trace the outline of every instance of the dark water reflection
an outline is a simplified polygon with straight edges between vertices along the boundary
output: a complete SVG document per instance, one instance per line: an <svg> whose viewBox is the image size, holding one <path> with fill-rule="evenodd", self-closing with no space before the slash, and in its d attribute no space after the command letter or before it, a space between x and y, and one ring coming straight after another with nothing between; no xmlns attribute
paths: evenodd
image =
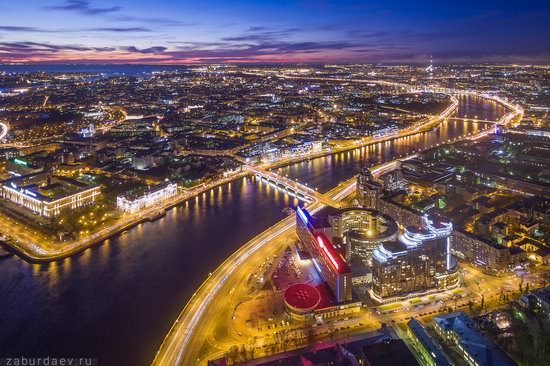
<svg viewBox="0 0 550 366"><path fill-rule="evenodd" d="M268 185L255 183L253 178L247 178L213 190L169 212L166 217L152 223L144 223L121 236L107 241L72 258L49 264L31 265L15 257L0 261L0 356L73 356L98 358L101 365L148 365L174 320L191 295L208 274L231 253L249 239L284 217L283 209L295 202ZM485 126L481 123L473 124L451 121L436 132L313 160L285 168L282 172L325 191L359 171L361 158L375 163L466 132L475 132ZM476 115L494 119L501 114L495 107L478 101L464 100L467 105L460 107L458 114Z"/></svg>

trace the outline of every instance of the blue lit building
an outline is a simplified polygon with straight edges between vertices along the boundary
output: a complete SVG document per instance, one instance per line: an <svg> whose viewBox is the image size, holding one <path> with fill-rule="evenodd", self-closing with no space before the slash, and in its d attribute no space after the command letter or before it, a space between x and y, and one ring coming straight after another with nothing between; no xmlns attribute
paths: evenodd
<svg viewBox="0 0 550 366"><path fill-rule="evenodd" d="M399 297L405 297L432 290L449 288L458 284L458 275L456 261L451 255L451 245L452 223L441 217L424 215L422 219L423 223L421 227L413 226L407 227L402 235L398 235L398 240L382 243L373 251L372 260L373 285L370 294L373 299L380 302Z"/></svg>
<svg viewBox="0 0 550 366"><path fill-rule="evenodd" d="M308 212L307 210L298 206L296 209L296 226L297 234L301 242L312 256L312 260L318 272L331 289L338 303L344 303L352 300L352 284L351 271L339 252L335 248L328 235L324 232L326 225L318 225Z"/></svg>

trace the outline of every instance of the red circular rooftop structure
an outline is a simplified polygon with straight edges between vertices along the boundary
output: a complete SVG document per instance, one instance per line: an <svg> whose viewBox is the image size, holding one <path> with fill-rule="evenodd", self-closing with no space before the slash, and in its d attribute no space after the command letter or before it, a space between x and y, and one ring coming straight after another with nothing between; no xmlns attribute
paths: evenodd
<svg viewBox="0 0 550 366"><path fill-rule="evenodd" d="M284 297L286 306L290 310L295 313L302 314L309 313L319 305L321 298L319 291L314 287L310 285L306 284L294 284L288 288L285 292Z"/></svg>

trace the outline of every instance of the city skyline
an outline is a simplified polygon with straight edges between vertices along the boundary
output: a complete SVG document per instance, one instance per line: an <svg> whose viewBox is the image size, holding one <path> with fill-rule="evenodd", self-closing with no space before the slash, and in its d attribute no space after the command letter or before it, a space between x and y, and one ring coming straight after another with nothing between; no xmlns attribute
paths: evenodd
<svg viewBox="0 0 550 366"><path fill-rule="evenodd" d="M253 65L168 67L144 65L2 65L0 75L0 278L5 324L0 332L1 357L37 364L46 355L82 355L89 365L178 365L263 365L302 365L302 357L316 364L334 362L343 348L362 361L376 357L370 347L394 350L391 359L406 358L410 365L445 365L448 358L473 359L481 365L485 354L469 348L448 352L440 347L473 339L491 352L498 365L513 365L527 359L535 366L550 358L548 350L550 258L549 98L550 66L486 65L417 66L353 65ZM472 323L507 330L491 337L474 331ZM532 350L523 343L509 344L508 331L518 340L540 339ZM329 347L321 360L307 351L310 347Z"/></svg>
<svg viewBox="0 0 550 366"><path fill-rule="evenodd" d="M487 366L550 365L550 23L550 2L537 0L465 0L461 2L356 0L153 0L29 0L0 2L0 310L0 365L173 366L440 366L463 365Z"/></svg>
<svg viewBox="0 0 550 366"><path fill-rule="evenodd" d="M550 15L550 5L544 2L494 1L478 2L470 1L442 5L434 1L404 2L318 1L240 1L236 2L214 1L187 4L175 1L161 0L153 3L144 1L48 0L0 4L0 63L139 63L168 64L197 63L359 63L381 62L402 63L426 63L432 55L437 63L466 62L493 62L548 63L550 58L546 43L550 27L544 20Z"/></svg>

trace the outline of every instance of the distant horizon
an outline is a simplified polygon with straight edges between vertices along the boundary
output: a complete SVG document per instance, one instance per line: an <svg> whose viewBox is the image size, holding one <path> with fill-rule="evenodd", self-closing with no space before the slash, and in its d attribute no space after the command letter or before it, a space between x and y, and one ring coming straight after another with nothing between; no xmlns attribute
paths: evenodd
<svg viewBox="0 0 550 366"><path fill-rule="evenodd" d="M212 0L205 2L184 2L173 0L158 0L154 2L143 0L30 0L23 2L13 2L0 5L0 63L113 63L168 64L213 64L274 63L343 64L366 63L423 64L432 56L439 64L474 63L549 64L550 3L539 1L499 0L467 0L457 3L443 3L433 0L416 1L348 0L232 0Z"/></svg>
<svg viewBox="0 0 550 366"><path fill-rule="evenodd" d="M237 62L207 63L203 62L173 63L159 63L137 62L78 62L26 62L18 63L0 62L0 66L98 66L136 66L140 65L145 66L163 66L167 67L174 66L197 66L201 65L208 66L298 66L320 66L339 65L346 66L355 65L359 66L364 65L394 65L398 66L417 65L424 65L429 63L429 59L424 62L420 61L402 62L393 61L361 62L285 62ZM439 63L434 61L434 66L469 65L504 65L508 66L512 65L517 66L550 66L550 61L537 63L521 62L506 62L502 61L484 62L441 62Z"/></svg>

